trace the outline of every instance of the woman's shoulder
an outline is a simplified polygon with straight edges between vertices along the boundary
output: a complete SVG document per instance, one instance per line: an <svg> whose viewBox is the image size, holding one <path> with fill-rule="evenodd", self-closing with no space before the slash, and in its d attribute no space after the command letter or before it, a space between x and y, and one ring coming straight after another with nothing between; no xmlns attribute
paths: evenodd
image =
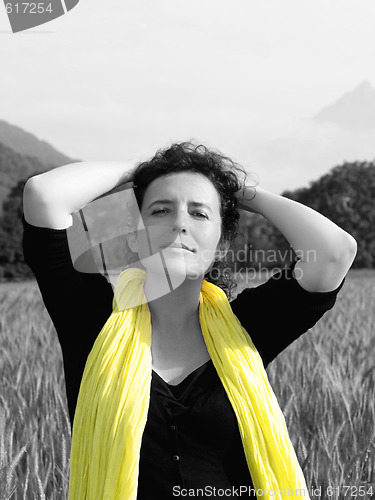
<svg viewBox="0 0 375 500"><path fill-rule="evenodd" d="M23 213L22 218L23 229L22 246L25 260L34 272L46 270L52 266L53 268L70 267L74 270L92 274L101 274L95 262L87 239L77 233L72 226L64 228L55 228L35 225L28 222Z"/></svg>
<svg viewBox="0 0 375 500"><path fill-rule="evenodd" d="M35 226L27 222L23 215L22 220L24 230L22 244L25 262L29 265L37 281L45 303L53 302L49 295L56 297L56 293L50 294L51 290L60 289L59 296L64 298L64 303L77 301L78 296L80 304L86 298L91 301L93 297L101 297L109 313L112 307L113 291L111 283L101 274L89 248L80 245L79 250L70 243L66 228L57 229Z"/></svg>
<svg viewBox="0 0 375 500"><path fill-rule="evenodd" d="M23 231L22 244L25 262L30 266L33 271L38 268L45 266L47 266L50 260L49 256L53 254L56 258L65 259L69 253L69 248L66 229L56 229L34 225L26 220L23 213L22 218Z"/></svg>
<svg viewBox="0 0 375 500"><path fill-rule="evenodd" d="M328 310L332 309L336 301L337 295L343 286L345 279L337 289L327 292L310 292L301 287L293 273L294 264L293 264L275 272L264 282L257 286L250 288L245 288L231 303L232 310L251 337L255 345L261 354L264 362L268 364L273 359L284 349L300 336L315 325Z"/></svg>

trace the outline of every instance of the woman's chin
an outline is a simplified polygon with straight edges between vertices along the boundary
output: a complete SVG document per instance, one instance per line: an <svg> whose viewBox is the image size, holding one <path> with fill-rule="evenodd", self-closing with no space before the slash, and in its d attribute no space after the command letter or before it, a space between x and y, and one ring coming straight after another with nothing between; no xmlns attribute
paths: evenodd
<svg viewBox="0 0 375 500"><path fill-rule="evenodd" d="M169 256L164 256L159 253L143 259L141 261L147 272L147 279L153 281L156 285L160 284L160 287L163 288L166 282L168 285L169 289L174 289L181 285L186 278L187 277L185 261L183 256L170 258Z"/></svg>
<svg viewBox="0 0 375 500"><path fill-rule="evenodd" d="M148 281L153 283L163 289L166 282L168 284L171 291L179 287L186 280L195 280L202 281L205 274L205 271L196 266L188 265L177 265L172 261L166 260L163 265L149 265L149 263L143 263L146 269Z"/></svg>

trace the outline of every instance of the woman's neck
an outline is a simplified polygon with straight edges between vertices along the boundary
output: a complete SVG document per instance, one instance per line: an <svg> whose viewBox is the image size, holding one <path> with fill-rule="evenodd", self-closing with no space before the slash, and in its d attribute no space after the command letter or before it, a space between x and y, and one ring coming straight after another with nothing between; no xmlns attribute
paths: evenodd
<svg viewBox="0 0 375 500"><path fill-rule="evenodd" d="M202 284L202 280L185 279L183 283L175 289L158 297L148 303L152 320L153 328L160 332L174 331L174 335L183 334L187 328L191 327L193 322L199 324L199 301ZM144 288L146 297L155 297L155 291L160 284L160 281L147 277Z"/></svg>

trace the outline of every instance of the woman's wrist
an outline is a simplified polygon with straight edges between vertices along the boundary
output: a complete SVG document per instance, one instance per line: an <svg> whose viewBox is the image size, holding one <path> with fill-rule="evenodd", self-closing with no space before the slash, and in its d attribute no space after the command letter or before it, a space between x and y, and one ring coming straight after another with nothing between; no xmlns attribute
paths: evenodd
<svg viewBox="0 0 375 500"><path fill-rule="evenodd" d="M238 203L237 207L243 210L255 213L260 213L260 203L262 196L263 191L262 188L246 185L244 185L238 194L237 199L238 197Z"/></svg>
<svg viewBox="0 0 375 500"><path fill-rule="evenodd" d="M91 201L95 201L100 199L126 190L131 189L134 187L133 176L131 175L130 177L126 179L121 182L117 183L115 187L95 198Z"/></svg>

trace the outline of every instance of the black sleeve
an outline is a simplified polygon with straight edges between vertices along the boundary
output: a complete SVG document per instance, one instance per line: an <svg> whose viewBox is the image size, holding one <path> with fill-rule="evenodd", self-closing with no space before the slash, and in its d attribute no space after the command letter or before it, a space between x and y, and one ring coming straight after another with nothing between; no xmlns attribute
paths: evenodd
<svg viewBox="0 0 375 500"><path fill-rule="evenodd" d="M266 366L280 353L301 335L314 326L324 313L334 306L337 294L342 287L345 279L336 290L325 292L310 292L301 287L293 275L293 265L275 274L263 284L253 288L244 289L231 304L232 310L251 337Z"/></svg>
<svg viewBox="0 0 375 500"><path fill-rule="evenodd" d="M61 345L64 363L66 385L70 416L73 417L77 397L86 359L99 332L112 312L113 291L110 283L100 273L81 273L74 268L70 253L66 229L53 229L34 226L28 223L23 216L22 220L24 229L22 243L25 261L30 267L34 274L42 296L43 301L55 327Z"/></svg>

